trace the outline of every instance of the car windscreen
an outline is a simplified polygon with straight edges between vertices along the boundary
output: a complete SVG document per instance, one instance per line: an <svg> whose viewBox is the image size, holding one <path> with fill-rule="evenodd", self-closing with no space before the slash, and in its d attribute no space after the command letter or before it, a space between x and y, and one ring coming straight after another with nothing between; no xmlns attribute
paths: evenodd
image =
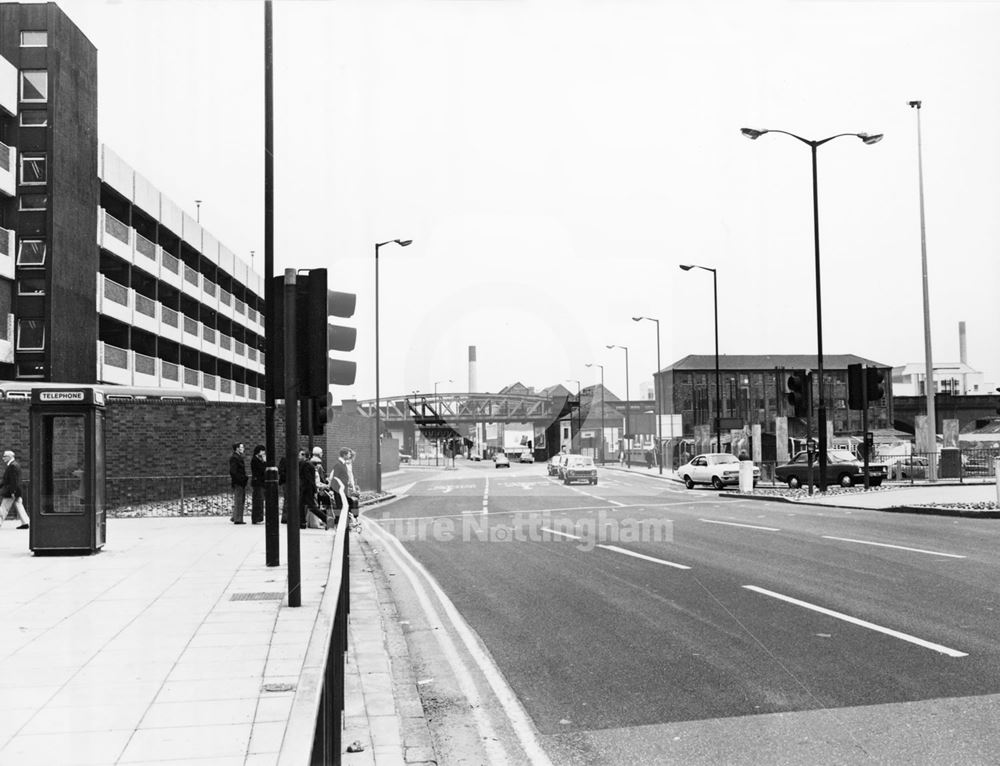
<svg viewBox="0 0 1000 766"><path fill-rule="evenodd" d="M593 466L593 460L588 457L583 458L574 458L569 461L568 464L569 467L589 467Z"/></svg>

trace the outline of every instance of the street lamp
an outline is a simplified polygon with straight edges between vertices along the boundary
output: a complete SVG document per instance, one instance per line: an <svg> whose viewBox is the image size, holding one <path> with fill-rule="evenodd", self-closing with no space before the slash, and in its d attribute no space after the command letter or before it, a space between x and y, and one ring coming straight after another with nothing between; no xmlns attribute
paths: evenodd
<svg viewBox="0 0 1000 766"><path fill-rule="evenodd" d="M657 344L657 372L654 376L654 388L657 405L657 448L656 452L659 466L659 472L662 476L663 470L662 437L662 399L657 381L657 377L662 369L660 355L660 323L658 319L647 317L632 317L633 321L638 322L644 320L655 322L656 326Z"/></svg>
<svg viewBox="0 0 1000 766"><path fill-rule="evenodd" d="M605 461L605 417L604 394L604 366L596 363L587 363L585 367L598 367L601 371L601 422L600 459L602 466Z"/></svg>
<svg viewBox="0 0 1000 766"><path fill-rule="evenodd" d="M628 438L622 439L624 448L627 442L630 448L630 443L629 438L631 434L630 427L630 412L629 389L629 371L628 354L629 350L627 346L617 345L606 345L607 349L619 348L625 351L626 394L625 436ZM627 467L630 468L630 449L625 447L626 463Z"/></svg>
<svg viewBox="0 0 1000 766"><path fill-rule="evenodd" d="M577 428L576 426L577 451L581 450L579 434L581 429L581 415L580 411L581 397L581 384L579 380L573 379L565 379L566 382L576 382L578 390L577 409ZM573 445L573 439L571 435L571 445Z"/></svg>
<svg viewBox="0 0 1000 766"><path fill-rule="evenodd" d="M375 244L375 372L376 394L375 408L376 412L376 491L381 493L382 485L381 456L381 434L380 399L380 377L379 328L379 249L384 245L395 243L403 247L409 246L413 241L396 239Z"/></svg>
<svg viewBox="0 0 1000 766"><path fill-rule="evenodd" d="M817 322L818 392L817 423L819 434L819 489L821 493L826 491L827 437L824 370L823 362L820 254L818 211L817 153L818 147L838 137L849 136L857 137L866 145L876 144L883 138L883 134L853 133L841 133L818 140L810 140L784 130L741 128L741 132L745 137L754 140L767 133L783 133L811 147L814 227L815 277L816 311Z"/></svg>
<svg viewBox="0 0 1000 766"><path fill-rule="evenodd" d="M926 376L927 383L925 387L927 424L929 431L929 440L926 446L930 464L927 472L930 481L936 481L936 465L937 455L935 389L933 371L929 303L929 291L926 244L921 133L920 112L922 101L909 101L908 105L917 110L917 132L919 203L922 273L925 362L925 370L930 371Z"/></svg>
<svg viewBox="0 0 1000 766"><path fill-rule="evenodd" d="M698 265L680 265L681 270L688 271L695 268L710 271L713 275L714 330L715 334L715 382L716 386L715 409L715 424L717 452L721 453L721 391L719 361L718 326L717 274L717 269Z"/></svg>

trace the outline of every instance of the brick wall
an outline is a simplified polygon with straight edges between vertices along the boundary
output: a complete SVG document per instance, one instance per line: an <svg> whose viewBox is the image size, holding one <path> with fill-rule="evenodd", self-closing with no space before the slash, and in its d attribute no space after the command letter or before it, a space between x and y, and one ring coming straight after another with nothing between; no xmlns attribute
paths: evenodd
<svg viewBox="0 0 1000 766"><path fill-rule="evenodd" d="M245 443L247 467L254 445L264 444L264 406L260 404L134 401L109 403L105 411L105 449L109 507L134 499L136 492L148 500L176 496L176 477L220 477L213 485L228 487L228 461L234 441ZM351 407L348 413L338 413L326 427L324 437L314 437L314 444L324 447L327 471L332 467L332 460L340 448L346 446L356 450L355 476L363 490L375 487L374 420L358 414ZM22 466L26 480L30 480L29 403L22 401L0 401L0 450L11 448L15 451ZM276 444L280 457L284 447L284 409L278 405L275 417ZM383 468L387 471L398 465L398 452L392 449L394 440L383 445ZM299 445L304 449L308 443L307 437L299 437ZM154 481L140 481L144 477L162 477Z"/></svg>

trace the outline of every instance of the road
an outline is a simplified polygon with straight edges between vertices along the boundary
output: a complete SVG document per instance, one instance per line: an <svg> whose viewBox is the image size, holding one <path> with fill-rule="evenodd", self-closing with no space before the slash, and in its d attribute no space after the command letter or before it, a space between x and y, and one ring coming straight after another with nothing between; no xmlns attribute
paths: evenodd
<svg viewBox="0 0 1000 766"><path fill-rule="evenodd" d="M1000 749L993 722L1000 689L1000 653L995 638L999 608L996 521L888 514L719 498L715 490L692 490L651 477L601 470L598 486L562 485L539 464L494 469L491 464L459 464L459 470L428 476L412 470L404 498L372 515L429 571L483 643L532 722L553 763L991 763Z"/></svg>

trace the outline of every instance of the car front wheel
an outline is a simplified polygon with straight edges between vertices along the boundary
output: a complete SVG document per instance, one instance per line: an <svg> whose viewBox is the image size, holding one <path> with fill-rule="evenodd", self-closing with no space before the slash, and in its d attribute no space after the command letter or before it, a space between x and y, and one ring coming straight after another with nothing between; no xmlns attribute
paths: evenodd
<svg viewBox="0 0 1000 766"><path fill-rule="evenodd" d="M694 489L695 485L694 481L688 476L684 476L684 482L687 489Z"/></svg>
<svg viewBox="0 0 1000 766"><path fill-rule="evenodd" d="M715 489L720 490L724 489L724 485L722 481L717 475L712 478L712 485Z"/></svg>
<svg viewBox="0 0 1000 766"><path fill-rule="evenodd" d="M791 489L798 489L801 485L801 481L795 476L790 476L787 480L788 487Z"/></svg>
<svg viewBox="0 0 1000 766"><path fill-rule="evenodd" d="M848 474L842 474L838 480L839 484L843 487L850 487L853 485L853 481L852 477Z"/></svg>

